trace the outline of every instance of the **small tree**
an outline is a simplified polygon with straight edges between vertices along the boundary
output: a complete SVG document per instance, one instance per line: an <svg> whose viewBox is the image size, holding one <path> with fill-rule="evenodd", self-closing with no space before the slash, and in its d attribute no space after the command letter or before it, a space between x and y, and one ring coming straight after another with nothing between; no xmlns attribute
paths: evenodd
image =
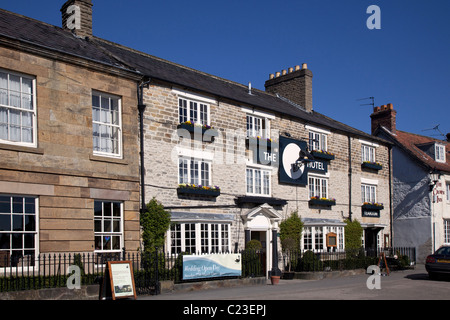
<svg viewBox="0 0 450 320"><path fill-rule="evenodd" d="M289 266L288 271L290 272L292 267L294 267L293 262L294 264L293 258L295 251L300 248L300 242L302 234L303 228L303 223L298 215L296 211L291 214L291 216L280 223L280 238L282 250L286 256L288 265Z"/></svg>
<svg viewBox="0 0 450 320"><path fill-rule="evenodd" d="M361 225L356 219L352 221L351 221L347 219L344 221L346 222L345 231L345 247L346 249L355 250L355 251L360 249L362 245L361 240L363 232L363 229Z"/></svg>
<svg viewBox="0 0 450 320"><path fill-rule="evenodd" d="M142 227L143 231L142 238L144 246L144 252L152 252L157 247L164 247L165 235L170 226L170 213L164 209L163 205L157 202L158 201L154 198L147 204L145 212L141 212L140 219L140 223Z"/></svg>

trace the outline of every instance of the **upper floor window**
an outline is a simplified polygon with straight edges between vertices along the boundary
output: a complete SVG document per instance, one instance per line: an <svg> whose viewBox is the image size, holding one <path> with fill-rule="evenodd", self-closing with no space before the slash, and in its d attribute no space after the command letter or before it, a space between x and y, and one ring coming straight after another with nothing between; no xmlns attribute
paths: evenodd
<svg viewBox="0 0 450 320"><path fill-rule="evenodd" d="M0 141L6 143L27 146L36 146L36 111L35 88L35 79L29 76L0 70Z"/></svg>
<svg viewBox="0 0 450 320"><path fill-rule="evenodd" d="M369 162L373 163L376 162L375 151L375 147L363 144L362 145L361 149L362 155L362 162Z"/></svg>
<svg viewBox="0 0 450 320"><path fill-rule="evenodd" d="M315 197L328 199L328 179L314 176L310 176L308 179L309 191L309 197L311 198Z"/></svg>
<svg viewBox="0 0 450 320"><path fill-rule="evenodd" d="M203 126L207 126L210 124L209 105L205 103L199 102L193 100L189 100L184 98L179 98L179 122L182 123L189 121L193 124L199 124Z"/></svg>
<svg viewBox="0 0 450 320"><path fill-rule="evenodd" d="M246 186L247 194L254 195L270 196L271 192L271 171L258 168L247 167L246 172Z"/></svg>
<svg viewBox="0 0 450 320"><path fill-rule="evenodd" d="M253 115L247 115L246 119L247 125L247 137L254 137L267 138L269 137L268 126L267 124L268 120L264 118Z"/></svg>
<svg viewBox="0 0 450 320"><path fill-rule="evenodd" d="M122 153L122 134L121 111L121 102L120 98L108 94L97 92L93 92L92 97L93 127L93 146L94 154L117 157L121 157Z"/></svg>
<svg viewBox="0 0 450 320"><path fill-rule="evenodd" d="M308 147L310 151L317 150L327 151L327 135L322 133L311 131L309 133L309 143Z"/></svg>
<svg viewBox="0 0 450 320"><path fill-rule="evenodd" d="M377 202L376 197L376 186L374 185L362 184L361 187L362 203L375 203Z"/></svg>
<svg viewBox="0 0 450 320"><path fill-rule="evenodd" d="M192 184L206 186L211 186L211 162L209 161L198 159L192 159L181 157L179 159L179 184Z"/></svg>
<svg viewBox="0 0 450 320"><path fill-rule="evenodd" d="M446 150L445 145L437 144L435 144L435 160L438 162L446 162L445 153Z"/></svg>

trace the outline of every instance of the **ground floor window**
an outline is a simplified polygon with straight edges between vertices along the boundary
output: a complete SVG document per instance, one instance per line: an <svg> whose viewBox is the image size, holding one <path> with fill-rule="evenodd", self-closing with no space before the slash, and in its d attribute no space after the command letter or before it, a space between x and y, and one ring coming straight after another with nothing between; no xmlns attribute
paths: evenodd
<svg viewBox="0 0 450 320"><path fill-rule="evenodd" d="M335 251L344 249L344 226L305 226L302 235L302 250L323 251Z"/></svg>
<svg viewBox="0 0 450 320"><path fill-rule="evenodd" d="M95 250L99 252L119 252L123 246L123 229L122 208L123 204L121 202L105 201L100 201L96 200L94 203L94 222L95 244Z"/></svg>
<svg viewBox="0 0 450 320"><path fill-rule="evenodd" d="M0 266L21 266L26 264L27 266L34 265L31 257L36 255L38 237L37 228L38 218L37 219L38 212L37 197L26 197L6 195L0 195Z"/></svg>
<svg viewBox="0 0 450 320"><path fill-rule="evenodd" d="M169 250L167 250L173 254L178 254L183 252L192 253L206 253L231 252L230 242L230 224L204 223L176 223L172 225L168 234L168 242Z"/></svg>
<svg viewBox="0 0 450 320"><path fill-rule="evenodd" d="M446 219L444 219L444 243L446 244L450 244L450 220Z"/></svg>

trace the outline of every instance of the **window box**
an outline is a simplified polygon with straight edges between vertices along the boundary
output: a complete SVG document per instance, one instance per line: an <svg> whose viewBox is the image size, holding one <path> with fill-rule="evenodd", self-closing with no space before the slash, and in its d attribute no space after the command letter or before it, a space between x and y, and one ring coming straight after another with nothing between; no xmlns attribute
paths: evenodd
<svg viewBox="0 0 450 320"><path fill-rule="evenodd" d="M329 152L325 151L318 150L315 150L311 151L311 155L312 154L314 158L328 160L333 160L335 159L335 155Z"/></svg>
<svg viewBox="0 0 450 320"><path fill-rule="evenodd" d="M250 145L251 146L258 146L263 145L267 146L267 149L270 150L272 146L273 140L269 138L253 137L247 137L246 140L246 145L248 149Z"/></svg>
<svg viewBox="0 0 450 320"><path fill-rule="evenodd" d="M181 123L177 126L177 129L184 129L191 133L197 132L201 132L203 137L207 136L209 136L212 138L218 136L218 131L215 129L207 125L193 124L189 121L185 121L187 122Z"/></svg>
<svg viewBox="0 0 450 320"><path fill-rule="evenodd" d="M220 188L216 186L206 186L196 185L184 184L180 184L178 188L177 189L177 193L180 195L198 195L205 196L216 197L220 195Z"/></svg>
<svg viewBox="0 0 450 320"><path fill-rule="evenodd" d="M321 198L317 197L314 197L309 200L309 204L311 205L318 206L332 206L336 205L336 200L334 199Z"/></svg>
<svg viewBox="0 0 450 320"><path fill-rule="evenodd" d="M373 162L366 161L361 164L362 168L370 169L374 170L378 170L377 171L382 169L382 165L380 163L374 162Z"/></svg>
<svg viewBox="0 0 450 320"><path fill-rule="evenodd" d="M379 210L377 211L384 209L384 208L383 204L377 203L365 203L362 205L362 209L365 210L371 210L369 211Z"/></svg>

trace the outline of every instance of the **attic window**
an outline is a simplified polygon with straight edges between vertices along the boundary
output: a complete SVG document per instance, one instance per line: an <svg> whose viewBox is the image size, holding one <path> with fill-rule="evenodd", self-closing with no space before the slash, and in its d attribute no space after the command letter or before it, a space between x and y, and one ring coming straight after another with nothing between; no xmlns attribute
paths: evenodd
<svg viewBox="0 0 450 320"><path fill-rule="evenodd" d="M444 145L439 144L435 144L435 160L438 162L446 162L445 153L446 150Z"/></svg>

